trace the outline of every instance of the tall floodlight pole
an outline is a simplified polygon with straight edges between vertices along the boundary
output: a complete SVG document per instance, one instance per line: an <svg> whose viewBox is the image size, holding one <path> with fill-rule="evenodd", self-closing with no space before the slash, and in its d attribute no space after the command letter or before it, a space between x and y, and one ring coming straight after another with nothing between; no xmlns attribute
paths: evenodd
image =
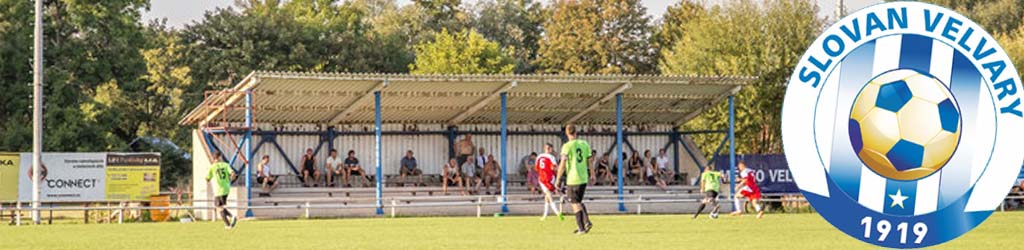
<svg viewBox="0 0 1024 250"><path fill-rule="evenodd" d="M40 190L39 186L42 144L42 119L43 93L42 89L43 79L43 49L42 14L43 4L42 0L35 0L34 43L34 48L33 71L34 76L33 85L34 90L33 99L33 123L32 182L32 216L34 224L40 224L39 200Z"/></svg>

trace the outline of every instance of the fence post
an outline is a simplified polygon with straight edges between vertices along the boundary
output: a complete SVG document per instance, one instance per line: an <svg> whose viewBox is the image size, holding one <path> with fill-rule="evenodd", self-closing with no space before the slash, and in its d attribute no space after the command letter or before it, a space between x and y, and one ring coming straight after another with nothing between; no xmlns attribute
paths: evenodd
<svg viewBox="0 0 1024 250"><path fill-rule="evenodd" d="M21 226L21 210L22 206L20 201L19 200L16 204L16 210L15 208L16 214L16 224L17 226Z"/></svg>
<svg viewBox="0 0 1024 250"><path fill-rule="evenodd" d="M643 199L641 194L637 199L638 203L637 204L637 215L641 215L642 213L642 208L643 202L642 204Z"/></svg>
<svg viewBox="0 0 1024 250"><path fill-rule="evenodd" d="M124 207L124 203L122 202L120 203L119 204L118 220L118 224L123 224Z"/></svg>
<svg viewBox="0 0 1024 250"><path fill-rule="evenodd" d="M310 218L310 202L307 201L305 204L305 218L308 219Z"/></svg>
<svg viewBox="0 0 1024 250"><path fill-rule="evenodd" d="M86 209L84 211L84 224L88 224L89 222L89 211L90 210ZM88 208L90 204L86 202L85 207Z"/></svg>
<svg viewBox="0 0 1024 250"><path fill-rule="evenodd" d="M478 195L477 206L477 217L480 218L482 214L482 197L479 197Z"/></svg>
<svg viewBox="0 0 1024 250"><path fill-rule="evenodd" d="M397 201L394 199L392 199L391 202L392 207L391 210L391 217L394 218L396 217Z"/></svg>

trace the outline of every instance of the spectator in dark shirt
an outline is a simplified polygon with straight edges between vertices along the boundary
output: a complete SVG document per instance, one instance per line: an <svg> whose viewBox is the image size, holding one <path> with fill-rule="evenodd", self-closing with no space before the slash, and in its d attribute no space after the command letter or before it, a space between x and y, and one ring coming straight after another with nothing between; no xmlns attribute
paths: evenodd
<svg viewBox="0 0 1024 250"><path fill-rule="evenodd" d="M611 172L610 153L604 153L597 161L597 166L596 173L598 180L601 184L607 184L614 183L614 176Z"/></svg>
<svg viewBox="0 0 1024 250"><path fill-rule="evenodd" d="M418 167L416 159L413 155L413 150L408 150L405 157L401 159L400 173L401 181L404 185L407 176L416 176L420 178L420 183L422 183L422 171Z"/></svg>
<svg viewBox="0 0 1024 250"><path fill-rule="evenodd" d="M366 173L360 164L359 160L355 156L355 150L350 150L347 157L343 163L345 170L345 178L346 186L352 186L348 183L351 176L361 176L363 180L362 186L366 188L370 181Z"/></svg>
<svg viewBox="0 0 1024 250"><path fill-rule="evenodd" d="M311 148L308 148L302 158L302 172L304 183L304 187L317 186L320 180L321 173L316 167L313 151Z"/></svg>

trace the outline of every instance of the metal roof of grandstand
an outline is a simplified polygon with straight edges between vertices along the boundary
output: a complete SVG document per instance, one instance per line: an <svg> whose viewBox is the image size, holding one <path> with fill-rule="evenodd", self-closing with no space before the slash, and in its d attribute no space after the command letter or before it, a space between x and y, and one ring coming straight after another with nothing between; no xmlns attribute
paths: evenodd
<svg viewBox="0 0 1024 250"><path fill-rule="evenodd" d="M252 91L255 122L277 124L360 124L373 123L375 119L374 92L381 91L382 100L382 121L386 123L419 124L500 124L500 93L508 92L507 112L509 124L575 123L579 124L612 125L616 123L614 95L621 93L623 97L623 120L625 124L646 124L679 125L691 119L701 112L736 92L755 78L738 76L613 75L432 75L275 72L259 71L250 74L234 87L207 95L204 101L179 122L183 125L207 124L217 121L240 122L244 120L245 91Z"/></svg>

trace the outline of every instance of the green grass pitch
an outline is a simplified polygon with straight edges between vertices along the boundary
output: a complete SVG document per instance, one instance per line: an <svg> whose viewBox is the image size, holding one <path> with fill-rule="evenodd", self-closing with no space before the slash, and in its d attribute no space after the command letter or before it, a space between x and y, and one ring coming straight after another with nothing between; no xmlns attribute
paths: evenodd
<svg viewBox="0 0 1024 250"><path fill-rule="evenodd" d="M733 217L724 215L716 221L703 216L693 221L689 215L634 215L592 216L595 226L589 235L577 236L570 234L575 226L572 216L561 222L554 216L542 222L535 216L498 217L388 218L253 221L240 221L235 230L225 230L221 223L159 223L84 225L55 225L14 227L8 226L0 227L0 249L319 249L585 249L866 249L876 248L842 234L816 214L770 214L760 221L751 216ZM940 249L1013 249L1020 246L1020 237L1024 230L1024 213L1009 212L995 214L978 228L956 240L936 247Z"/></svg>

